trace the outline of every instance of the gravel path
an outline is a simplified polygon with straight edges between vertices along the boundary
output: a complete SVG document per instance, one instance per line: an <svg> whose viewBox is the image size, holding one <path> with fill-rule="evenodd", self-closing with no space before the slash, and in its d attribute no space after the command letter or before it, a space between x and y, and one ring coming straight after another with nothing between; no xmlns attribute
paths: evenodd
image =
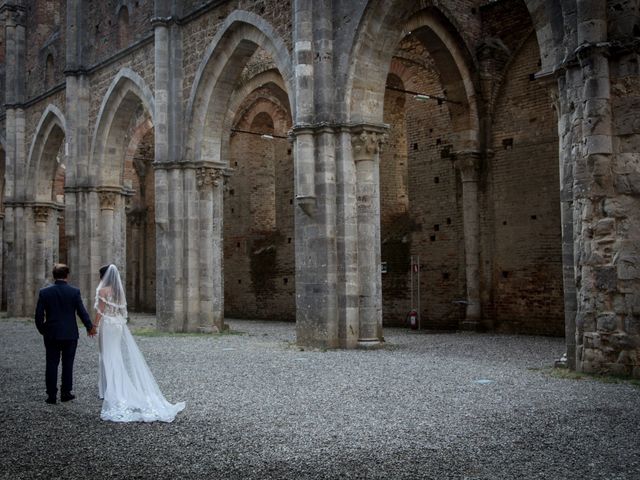
<svg viewBox="0 0 640 480"><path fill-rule="evenodd" d="M640 387L631 384L553 378L545 370L563 353L563 340L555 338L477 334L420 334L398 329L386 329L388 346L378 351L304 351L295 346L294 324L229 320L232 329L244 334L216 336L135 336L165 396L171 401L186 401L187 407L172 424L116 424L100 421L96 381L96 341L82 336L76 358L74 391L78 398L69 404L47 405L44 401L44 346L32 322L22 319L0 319L0 479L204 478L247 479L640 479ZM152 323L152 319L133 319L134 328Z"/></svg>

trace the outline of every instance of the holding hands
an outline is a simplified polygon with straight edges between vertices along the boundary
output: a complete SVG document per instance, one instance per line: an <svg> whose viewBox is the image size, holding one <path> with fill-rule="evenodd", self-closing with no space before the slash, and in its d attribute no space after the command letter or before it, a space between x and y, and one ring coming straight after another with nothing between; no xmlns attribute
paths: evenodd
<svg viewBox="0 0 640 480"><path fill-rule="evenodd" d="M94 325L90 328L92 329L87 330L87 335L90 337L94 337L97 333L97 329L95 325Z"/></svg>

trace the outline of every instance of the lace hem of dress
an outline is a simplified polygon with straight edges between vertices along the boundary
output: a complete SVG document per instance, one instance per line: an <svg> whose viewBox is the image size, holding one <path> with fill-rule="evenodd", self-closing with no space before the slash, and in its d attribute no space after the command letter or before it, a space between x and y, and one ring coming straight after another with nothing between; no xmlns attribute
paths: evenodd
<svg viewBox="0 0 640 480"><path fill-rule="evenodd" d="M160 412L151 408L142 408L128 407L124 404L120 404L106 410L103 409L100 416L102 420L117 422L152 422L156 421L167 422L172 422L175 418L177 414L185 408L185 402L180 402L173 405L164 412Z"/></svg>

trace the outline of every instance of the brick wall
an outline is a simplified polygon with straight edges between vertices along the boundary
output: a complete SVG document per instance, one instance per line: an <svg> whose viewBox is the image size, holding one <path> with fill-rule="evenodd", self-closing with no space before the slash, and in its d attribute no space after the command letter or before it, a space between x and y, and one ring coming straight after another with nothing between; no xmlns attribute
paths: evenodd
<svg viewBox="0 0 640 480"><path fill-rule="evenodd" d="M380 172L382 229L382 261L387 263L387 273L383 275L383 316L385 325L401 325L410 309L410 259L412 255L420 257L420 310L423 328L456 328L461 317L461 309L454 301L464 297L464 251L462 241L462 218L460 189L449 153L453 142L451 122L446 104L439 105L434 101L420 102L411 95L388 90L385 97L385 122L390 124L390 139L381 158ZM410 36L401 42L391 70L403 76L404 86L390 76L387 84L413 91L443 96L443 89L440 79L424 46ZM421 58L423 63L419 64L409 58ZM401 197L405 188L408 196L406 200ZM402 163L406 163L403 173L399 171ZM406 177L406 186L401 180ZM412 307L417 308L417 300Z"/></svg>
<svg viewBox="0 0 640 480"><path fill-rule="evenodd" d="M493 236L490 248L491 282L492 300L485 310L496 322L495 327L500 330L544 334L563 335L564 328L559 186L559 172L557 122L546 89L531 77L539 68L539 53L535 36L531 35L510 65L505 83L499 95L495 110L492 144L495 155L488 166L487 180L490 193L488 207L491 218L483 227Z"/></svg>
<svg viewBox="0 0 640 480"><path fill-rule="evenodd" d="M269 140L257 135L245 133L234 133L231 137L230 165L234 171L225 188L224 215L224 266L225 316L236 318L265 318L294 321L295 317L295 273L293 209L293 162L290 143L285 139L277 138ZM261 97L269 97L267 88L262 88L250 95L239 109L243 113L234 127L240 130L284 136L292 122L283 107Z"/></svg>

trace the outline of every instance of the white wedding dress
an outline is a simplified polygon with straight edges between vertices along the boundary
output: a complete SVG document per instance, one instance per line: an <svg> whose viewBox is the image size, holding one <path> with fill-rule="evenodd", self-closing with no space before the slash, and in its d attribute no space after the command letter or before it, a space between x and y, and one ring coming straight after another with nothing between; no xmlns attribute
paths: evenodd
<svg viewBox="0 0 640 480"><path fill-rule="evenodd" d="M101 419L116 422L151 422L156 421L171 422L179 412L185 408L185 402L172 404L167 401L161 392L127 325L126 316L126 305L115 304L111 295L102 296L98 293L106 290L99 287L96 293L95 309L102 315L99 325L98 339L99 343L99 394L103 401Z"/></svg>

